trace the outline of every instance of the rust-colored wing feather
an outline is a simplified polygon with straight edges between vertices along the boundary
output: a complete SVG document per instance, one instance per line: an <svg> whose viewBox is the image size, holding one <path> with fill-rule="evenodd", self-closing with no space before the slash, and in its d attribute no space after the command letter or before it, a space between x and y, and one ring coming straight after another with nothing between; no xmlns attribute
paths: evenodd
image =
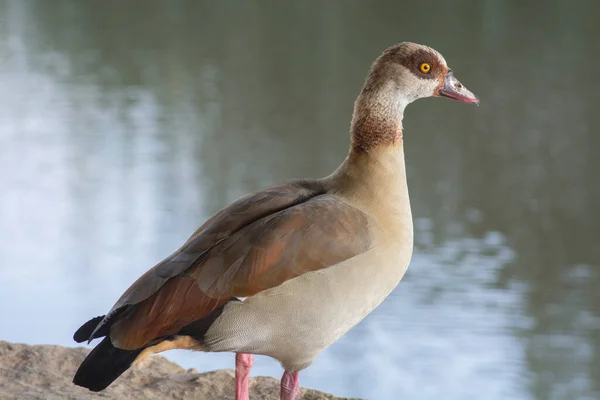
<svg viewBox="0 0 600 400"><path fill-rule="evenodd" d="M329 195L321 195L301 204L268 216L237 232L210 249L201 263L186 273L195 278L201 290L211 297L250 296L307 272L325 268L361 253L368 249L370 243L367 227L367 220L363 213L349 205Z"/></svg>
<svg viewBox="0 0 600 400"><path fill-rule="evenodd" d="M301 203L324 193L325 189L318 181L294 181L274 186L260 192L246 195L239 199L210 218L199 228L192 235L179 249L148 271L126 290L110 311L112 312L126 305L136 304L148 298L160 288L169 279L180 274L187 269L198 263L201 257L216 244L243 228L264 217Z"/></svg>
<svg viewBox="0 0 600 400"><path fill-rule="evenodd" d="M297 180L276 185L259 192L242 197L210 218L192 234L190 238L175 252L145 273L128 288L102 320L88 333L89 327L83 327L77 332L78 336L84 335L82 328L86 332L85 336L89 337L88 342L97 337L103 336L105 331L124 310L149 298L156 292L170 279L177 276L200 261L201 257L212 247L220 241L241 229L266 216L304 202L325 192L324 186L319 181L309 181ZM83 340L80 336L79 341Z"/></svg>
<svg viewBox="0 0 600 400"><path fill-rule="evenodd" d="M316 183L297 182L280 186L239 200L207 221L177 252L145 274L122 296L113 309L128 308L115 318L109 334L114 344L122 349L135 349L143 346L153 339L177 333L182 327L209 314L213 310L235 296L250 296L308 272L328 267L366 251L370 245L367 218L362 212L326 193Z"/></svg>
<svg viewBox="0 0 600 400"><path fill-rule="evenodd" d="M119 348L132 350L142 347L154 339L175 334L187 325L210 314L215 309L228 301L228 299L216 298L210 298L201 292L193 277L179 276L171 279L149 298L129 308L114 322L111 328L111 337L113 345Z"/></svg>

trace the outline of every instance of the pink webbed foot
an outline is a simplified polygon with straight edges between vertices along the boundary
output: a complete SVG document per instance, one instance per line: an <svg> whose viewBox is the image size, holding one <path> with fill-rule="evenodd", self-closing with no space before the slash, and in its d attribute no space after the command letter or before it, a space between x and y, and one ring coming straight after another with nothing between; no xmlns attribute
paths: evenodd
<svg viewBox="0 0 600 400"><path fill-rule="evenodd" d="M249 386L248 388L250 370L252 366L254 358L252 354L236 353L236 368L235 372L236 388L236 400L249 400Z"/></svg>
<svg viewBox="0 0 600 400"><path fill-rule="evenodd" d="M281 379L280 396L280 400L295 400L299 387L299 371L291 372L285 371Z"/></svg>

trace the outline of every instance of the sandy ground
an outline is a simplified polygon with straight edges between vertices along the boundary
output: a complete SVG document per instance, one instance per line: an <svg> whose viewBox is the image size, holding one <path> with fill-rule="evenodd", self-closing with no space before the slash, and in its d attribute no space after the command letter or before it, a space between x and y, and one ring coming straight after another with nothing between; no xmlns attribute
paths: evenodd
<svg viewBox="0 0 600 400"><path fill-rule="evenodd" d="M117 399L122 400L139 399L234 400L234 374L232 370L220 370L201 374L194 370L186 370L162 357L156 356L144 360L137 366L133 367L119 378L107 390L97 393L72 385L71 380L75 371L89 350L84 348L66 348L61 346L16 344L0 341L0 400L56 400ZM257 377L250 380L250 400L269 399L279 399L279 381L269 377ZM298 400L321 400L342 399L331 395L308 389L301 389Z"/></svg>

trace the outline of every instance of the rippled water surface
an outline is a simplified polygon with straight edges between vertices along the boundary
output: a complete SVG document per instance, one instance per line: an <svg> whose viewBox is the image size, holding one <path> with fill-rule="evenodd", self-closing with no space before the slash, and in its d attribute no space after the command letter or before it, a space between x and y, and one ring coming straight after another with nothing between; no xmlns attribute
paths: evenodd
<svg viewBox="0 0 600 400"><path fill-rule="evenodd" d="M597 89L600 8L595 1L561 2L440 1L435 4L343 1L280 3L270 2L40 1L0 0L0 339L18 342L72 345L71 334L87 318L106 312L125 288L147 269L175 249L206 217L245 193L288 178L324 176L333 170L347 153L350 113L371 61L387 46L403 39L425 43L441 51L461 81L482 98L479 108L437 99L418 102L408 108L404 124L407 164L416 235L416 250L408 274L391 296L374 312L318 358L301 376L301 384L340 395L380 399L600 399L600 172ZM233 367L233 355L173 352L166 355L185 366L204 370ZM259 357L253 374L280 376L281 370L275 361Z"/></svg>

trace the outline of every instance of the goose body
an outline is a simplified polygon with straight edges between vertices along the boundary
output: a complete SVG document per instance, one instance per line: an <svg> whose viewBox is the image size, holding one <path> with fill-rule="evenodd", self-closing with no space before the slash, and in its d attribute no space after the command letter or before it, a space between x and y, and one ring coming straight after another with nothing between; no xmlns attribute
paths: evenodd
<svg viewBox="0 0 600 400"><path fill-rule="evenodd" d="M179 348L211 352L236 352L236 399L248 399L247 383L253 354L267 355L279 361L285 370L281 386L281 399L294 399L298 388L298 371L308 367L318 355L377 307L399 283L408 268L413 248L413 230L404 159L402 122L405 106L421 97L444 96L470 103L478 102L477 98L457 81L441 55L431 48L411 43L401 43L386 50L374 63L355 105L351 128L352 143L348 156L336 171L323 179L289 181L241 198L209 219L178 250L140 277L121 297L107 314L91 319L74 334L77 342L103 337L102 341L86 358L75 375L74 383L96 391L103 389L134 363L154 353Z"/></svg>
<svg viewBox="0 0 600 400"><path fill-rule="evenodd" d="M385 164L380 157L376 166L385 177L400 183L385 190L375 179L354 189L352 169L354 165L345 166L335 174L323 180L329 198L335 202L359 211L362 217L360 228L369 243L363 252L327 268L309 272L252 296L241 302L232 302L226 306L221 317L213 324L204 337L204 347L209 351L231 351L267 355L279 360L286 371L299 371L309 366L318 354L338 339L382 302L397 285L407 269L412 252L413 234L410 208L403 170L403 154L400 148L386 154ZM370 207L377 198L384 199L378 208ZM355 220L341 221L351 227ZM290 332L303 332L295 337L290 337ZM372 178L379 174L368 174Z"/></svg>

